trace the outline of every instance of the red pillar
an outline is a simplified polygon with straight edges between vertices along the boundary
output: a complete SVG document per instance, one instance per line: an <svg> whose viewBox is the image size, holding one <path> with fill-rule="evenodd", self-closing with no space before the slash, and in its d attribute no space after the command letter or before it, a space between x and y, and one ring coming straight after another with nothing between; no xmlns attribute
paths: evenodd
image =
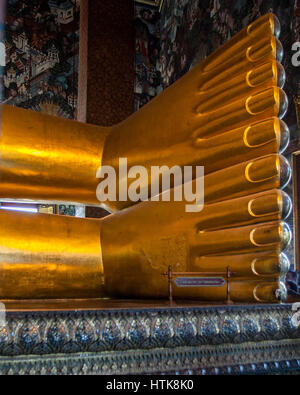
<svg viewBox="0 0 300 395"><path fill-rule="evenodd" d="M134 31L134 0L82 0L81 5L79 83L79 121L105 126L113 125L127 118L134 110L134 66L135 62Z"/></svg>
<svg viewBox="0 0 300 395"><path fill-rule="evenodd" d="M81 0L80 43L79 66L79 84L78 121L105 126L109 126L119 123L133 113L134 107L135 48L134 43L135 36L134 31L134 0ZM86 207L86 217L98 218L107 215L106 210L95 207Z"/></svg>

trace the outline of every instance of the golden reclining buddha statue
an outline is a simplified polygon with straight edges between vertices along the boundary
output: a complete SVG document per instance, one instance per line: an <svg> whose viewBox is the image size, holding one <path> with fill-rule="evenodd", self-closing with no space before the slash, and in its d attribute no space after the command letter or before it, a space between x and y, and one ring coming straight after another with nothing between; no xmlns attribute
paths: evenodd
<svg viewBox="0 0 300 395"><path fill-rule="evenodd" d="M149 171L155 166L204 166L204 205L201 211L187 212L185 201L154 199L136 202L118 194L116 201L101 202L112 214L102 219L94 220L42 214L34 215L1 211L0 246L0 299L117 298L168 298L168 279L161 274L171 266L176 272L224 272L228 266L232 272L231 299L236 302L273 302L284 300L287 291L282 280L289 267L289 259L282 253L292 237L284 220L291 212L291 200L281 189L290 181L291 169L282 154L289 142L289 129L282 120L288 104L284 91L285 73L281 63L283 52L279 39L280 25L274 14L267 14L249 25L196 67L125 121L112 127L100 127L49 116L6 105L2 106L1 122L0 163L1 179L0 198L88 204L100 205L96 192L99 184L98 170L107 166L114 166L120 178L119 160L126 157L128 167L143 166ZM226 285L217 287L199 286L174 287L175 298L220 302L226 300ZM150 180L146 179L141 189L149 191Z"/></svg>

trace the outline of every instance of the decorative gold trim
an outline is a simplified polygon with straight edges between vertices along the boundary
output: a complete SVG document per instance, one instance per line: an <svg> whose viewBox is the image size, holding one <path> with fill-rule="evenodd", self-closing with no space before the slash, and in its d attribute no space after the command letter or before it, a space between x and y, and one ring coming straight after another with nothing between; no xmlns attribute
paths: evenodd
<svg viewBox="0 0 300 395"><path fill-rule="evenodd" d="M159 8L159 12L161 11L164 0L135 0L135 2L140 3L147 5L151 5Z"/></svg>

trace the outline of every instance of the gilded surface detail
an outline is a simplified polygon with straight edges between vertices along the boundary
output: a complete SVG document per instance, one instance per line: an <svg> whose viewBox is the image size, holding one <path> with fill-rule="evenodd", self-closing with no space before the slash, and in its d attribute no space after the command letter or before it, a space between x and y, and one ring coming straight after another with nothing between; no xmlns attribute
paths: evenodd
<svg viewBox="0 0 300 395"><path fill-rule="evenodd" d="M5 300L36 299L73 299L98 298L163 299L168 297L168 279L161 274L170 266L176 271L209 273L231 271L230 296L235 303L273 303L285 300L286 290L283 279L289 266L288 259L283 253L291 239L291 233L285 221L291 212L291 200L282 190L291 180L290 164L282 155L289 142L289 129L282 120L288 108L287 96L282 89L285 82L285 72L282 65L283 51L279 40L280 24L276 16L270 13L254 21L141 109L119 124L109 127L101 127L57 118L8 106L2 105L0 146L1 198L76 202L89 205L102 203L114 213L98 221L38 214L33 217L23 213L0 212L0 298ZM205 171L202 188L204 204L200 205L201 196L194 197L191 214L187 208L186 201L174 198L171 180L166 186L160 172L152 172L157 167L171 168L176 165L181 172L187 166L203 166ZM202 286L181 287L174 284L173 297L177 299L223 302L227 300L227 284L217 287ZM107 166L115 172L116 179L107 181L117 195L108 199L96 195L101 177L105 178ZM147 174L134 180L126 171L140 165ZM137 182L139 191L147 191L146 195L135 200L128 195ZM184 191L198 184L196 178L189 183L184 176ZM168 202L161 199L170 192ZM126 158L127 167L120 158ZM153 190L155 182L160 188Z"/></svg>

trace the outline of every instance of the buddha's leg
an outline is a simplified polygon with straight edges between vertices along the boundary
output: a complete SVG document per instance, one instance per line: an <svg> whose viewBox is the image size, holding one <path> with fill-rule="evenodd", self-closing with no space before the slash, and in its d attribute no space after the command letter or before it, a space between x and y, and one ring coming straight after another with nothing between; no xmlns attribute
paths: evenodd
<svg viewBox="0 0 300 395"><path fill-rule="evenodd" d="M97 182L95 175L101 163L102 154L105 138L110 129L98 127L22 109L3 104L1 114L0 157L0 194L2 198L35 200L42 201L61 201L95 203Z"/></svg>
<svg viewBox="0 0 300 395"><path fill-rule="evenodd" d="M288 267L285 257L280 254L288 239L288 233L281 222L259 223L265 218L258 218L256 224L225 229L198 232L196 218L192 226L181 219L182 232L178 233L178 223L170 221L168 229L157 220L158 216L154 210L152 221L148 218L143 218L144 227L142 231L139 223L133 224L133 213L119 213L102 221L53 216L41 214L36 216L6 212L0 212L2 226L0 232L1 252L0 275L0 299L85 298L107 297L156 298L168 297L167 278L161 275L171 264L173 271L204 271L211 272L218 271L225 272L229 262L232 271L231 296L234 301L253 302L256 297L254 291L259 286L262 301L276 301L275 291L280 288L280 276L284 274ZM226 299L226 286L214 288L207 287L199 288L174 288L175 297L222 301ZM274 210L278 196L272 193L265 197L273 203L270 208L270 217L281 217L280 205ZM232 206L241 204L239 200L231 202ZM229 206L223 208L229 211Z"/></svg>
<svg viewBox="0 0 300 395"><path fill-rule="evenodd" d="M289 214L291 204L286 195L276 189L288 173L286 165L280 166L279 156L275 155L263 159L263 166L255 166L250 163L242 164L208 175L205 196L211 196L211 201L221 199L222 201L204 204L204 209L198 213L186 213L185 202L144 202L110 216L100 221L42 215L32 216L24 214L1 213L0 243L2 260L0 270L1 298L72 298L105 296L116 297L164 297L168 294L166 278L161 275L171 264L174 271L213 271L226 270L229 262L235 272L232 283L232 300L250 302L255 300L276 301L276 292L280 287L280 277L288 266L284 257L279 255L289 240L289 230L281 221ZM214 288L176 288L174 296L207 300L225 300L226 286ZM229 179L230 173L236 182L224 188L224 180ZM248 195L250 189L253 193L263 191L254 195ZM240 195L236 200L231 198Z"/></svg>
<svg viewBox="0 0 300 395"><path fill-rule="evenodd" d="M268 14L246 28L194 69L125 121L110 129L97 127L51 117L20 109L3 106L1 124L0 159L1 183L0 198L64 201L93 204L99 204L96 195L97 180L96 171L102 165L112 165L118 170L119 157L127 158L129 167L136 165L146 166L149 174L151 166L196 165L205 166L205 174L254 158L278 152L286 146L289 136L287 127L279 118L284 114L287 104L285 95L280 88L284 82L284 71L276 59L281 60L282 48L277 39L279 28L277 20L272 14ZM105 203L112 211L135 203L130 201Z"/></svg>
<svg viewBox="0 0 300 395"><path fill-rule="evenodd" d="M63 216L41 214L31 215L0 210L0 219L1 223L0 238L0 298L6 299L83 298L103 297L103 282L104 281L100 237L100 221Z"/></svg>

